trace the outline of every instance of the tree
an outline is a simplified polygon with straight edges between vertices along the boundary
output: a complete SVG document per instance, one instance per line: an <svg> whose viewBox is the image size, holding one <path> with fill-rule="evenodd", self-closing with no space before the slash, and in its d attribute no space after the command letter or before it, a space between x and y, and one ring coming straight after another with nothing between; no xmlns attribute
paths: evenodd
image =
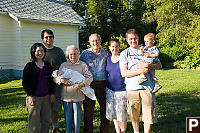
<svg viewBox="0 0 200 133"><path fill-rule="evenodd" d="M187 43L188 39L186 39L191 31L191 27L194 31L197 28L200 8L200 2L197 0L169 0L168 1L162 0L145 0L145 2L147 9L143 17L146 22L147 23L156 22L157 24L157 30L158 34L157 36L159 39L159 44L160 46L164 46L169 45L167 46L179 45L185 43Z"/></svg>
<svg viewBox="0 0 200 133"><path fill-rule="evenodd" d="M78 13L79 15L83 17L85 15L85 11L87 7L87 1L83 0L65 0L65 2L69 4L72 8L72 9Z"/></svg>
<svg viewBox="0 0 200 133"><path fill-rule="evenodd" d="M171 57L174 61L179 60L183 60L187 54L188 55L193 56L194 52L195 51L199 49L200 41L200 7L200 1L198 0L145 0L146 9L147 9L143 16L143 21L144 19L146 23L157 23L157 29L158 46L161 47L161 53L162 51L166 54ZM195 55L198 56L200 55Z"/></svg>
<svg viewBox="0 0 200 133"><path fill-rule="evenodd" d="M99 0L89 0L85 1L79 0L75 0L71 1L69 0L65 2L69 2L73 9L77 12L83 17L84 15L85 9L87 12L89 17L85 19L86 26L83 27L83 32L80 33L80 45L81 49L83 49L87 48L88 42L88 36L92 33L98 33L101 35L103 43L108 42L109 39L113 36L119 37L121 35L124 37L126 31L131 28L135 28L138 32L140 37L143 38L143 37L145 33L155 31L155 24L145 24L143 20L142 19L143 14L145 10L144 0L109 0L105 1ZM143 39L139 40L143 41Z"/></svg>

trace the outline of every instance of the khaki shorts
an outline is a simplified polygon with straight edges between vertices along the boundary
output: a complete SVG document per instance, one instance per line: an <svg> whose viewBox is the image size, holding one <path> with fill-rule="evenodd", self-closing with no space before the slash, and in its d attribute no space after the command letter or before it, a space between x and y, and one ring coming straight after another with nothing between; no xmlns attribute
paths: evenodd
<svg viewBox="0 0 200 133"><path fill-rule="evenodd" d="M148 90L136 90L132 91L127 91L127 93L128 113L132 122L138 122L140 120L140 116L141 108L142 106L142 121L147 124L152 124L157 122L157 117L156 104L155 95L150 92L152 91Z"/></svg>
<svg viewBox="0 0 200 133"><path fill-rule="evenodd" d="M40 133L45 133L49 132L50 123L51 113L50 107L51 109L50 102L50 98L48 94L47 96L41 97L33 97L35 101L35 104L32 106L28 104L28 97L26 97L26 104L28 111L28 126L27 128L28 132L33 133L37 133L42 132Z"/></svg>
<svg viewBox="0 0 200 133"><path fill-rule="evenodd" d="M59 86L60 85L55 85L55 93L56 101L52 103L51 102L51 107L52 111L60 112L62 109L61 95L62 86L61 85Z"/></svg>

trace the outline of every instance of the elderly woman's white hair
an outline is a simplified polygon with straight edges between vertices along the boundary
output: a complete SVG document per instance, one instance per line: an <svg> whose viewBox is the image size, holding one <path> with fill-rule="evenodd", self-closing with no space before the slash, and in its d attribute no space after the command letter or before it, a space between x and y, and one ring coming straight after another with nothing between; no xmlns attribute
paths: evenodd
<svg viewBox="0 0 200 133"><path fill-rule="evenodd" d="M74 50L78 51L78 54L80 54L80 52L79 48L75 45L69 45L68 47L67 45L66 52L66 56L68 59L69 55L69 50Z"/></svg>

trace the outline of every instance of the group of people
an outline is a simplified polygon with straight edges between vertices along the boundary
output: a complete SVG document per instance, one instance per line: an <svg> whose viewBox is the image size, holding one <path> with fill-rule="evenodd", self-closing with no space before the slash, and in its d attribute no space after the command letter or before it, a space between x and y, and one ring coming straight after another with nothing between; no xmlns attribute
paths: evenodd
<svg viewBox="0 0 200 133"><path fill-rule="evenodd" d="M151 125L157 121L156 107L155 102L155 93L161 88L153 70L163 68L158 58L159 52L158 48L154 46L155 38L154 34L150 33L145 36L145 47L139 45L139 37L135 29L129 29L126 33L126 39L130 47L119 53L120 44L118 39L110 39L108 48L110 52L100 48L101 44L101 38L99 34L94 33L89 36L89 41L91 48L84 50L80 55L80 51L77 46L73 45L68 46L65 53L59 48L53 45L54 41L54 35L52 31L48 29L42 31L41 38L44 44L38 43L33 44L30 51L32 60L28 62L24 68L22 84L24 89L27 94L26 100L26 104L28 111L28 124L27 133L48 133L51 120L53 125L53 133L59 133L58 120L59 111L61 111L63 105L66 129L66 133L79 133L82 116L82 106L83 104L84 116L84 133L93 133L93 119L96 99L98 102L100 107L100 133L109 133L109 120L114 120L115 129L117 133L126 133L127 119L132 122L134 133L139 133L139 124L141 108L142 108L142 119L144 123L144 133L150 133ZM53 80L52 74L54 70L58 70L59 74L63 74L63 69L69 69L77 72L84 76L83 82L74 82L67 78L62 77L58 80ZM96 97L95 101L86 96L84 94L80 89L89 85L94 91Z"/></svg>

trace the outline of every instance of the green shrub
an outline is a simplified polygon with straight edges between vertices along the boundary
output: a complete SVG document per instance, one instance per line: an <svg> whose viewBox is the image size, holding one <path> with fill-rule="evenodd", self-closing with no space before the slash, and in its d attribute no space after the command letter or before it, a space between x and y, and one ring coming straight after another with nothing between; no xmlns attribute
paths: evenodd
<svg viewBox="0 0 200 133"><path fill-rule="evenodd" d="M177 46L170 47L168 46L166 47L164 47L160 48L160 54L159 58L164 67L168 64L174 65L172 63L179 60L183 60L184 58L187 54L188 53L187 50L184 49L184 48Z"/></svg>
<svg viewBox="0 0 200 133"><path fill-rule="evenodd" d="M184 69L184 66L183 61L175 61L177 62L173 62L173 67L179 69Z"/></svg>
<svg viewBox="0 0 200 133"><path fill-rule="evenodd" d="M179 46L174 46L172 47L164 47L160 48L160 52L165 54L165 55L169 56L169 57L172 61L170 62L180 60L185 59L183 58L187 55L187 51L183 48Z"/></svg>
<svg viewBox="0 0 200 133"><path fill-rule="evenodd" d="M171 57L166 54L162 51L161 51L159 55L159 58L161 62L164 67L167 66L165 65L173 62L173 61Z"/></svg>
<svg viewBox="0 0 200 133"><path fill-rule="evenodd" d="M126 37L125 39L124 37L120 35L119 37L116 37L119 41L120 43L120 52L127 48L127 44L128 45L126 41ZM114 38L115 36L112 37Z"/></svg>
<svg viewBox="0 0 200 133"><path fill-rule="evenodd" d="M174 67L178 68L179 69L199 69L200 65L200 57L198 56L186 56L183 61L177 61L173 63Z"/></svg>
<svg viewBox="0 0 200 133"><path fill-rule="evenodd" d="M186 68L192 69L196 69L196 66L197 68L200 64L200 57L196 56L186 56L183 62L183 67Z"/></svg>

